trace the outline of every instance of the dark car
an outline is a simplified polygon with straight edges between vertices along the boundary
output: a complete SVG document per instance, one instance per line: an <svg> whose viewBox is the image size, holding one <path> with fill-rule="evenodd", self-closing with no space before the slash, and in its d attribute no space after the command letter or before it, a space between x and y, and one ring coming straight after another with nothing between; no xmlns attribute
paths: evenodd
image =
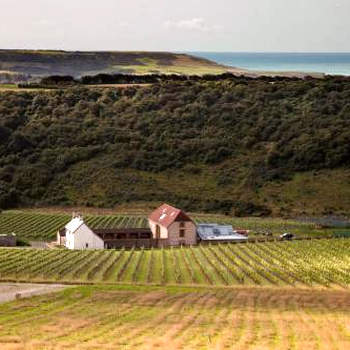
<svg viewBox="0 0 350 350"><path fill-rule="evenodd" d="M280 239L285 240L292 240L294 237L295 236L291 233L282 233L284 234L280 235Z"/></svg>

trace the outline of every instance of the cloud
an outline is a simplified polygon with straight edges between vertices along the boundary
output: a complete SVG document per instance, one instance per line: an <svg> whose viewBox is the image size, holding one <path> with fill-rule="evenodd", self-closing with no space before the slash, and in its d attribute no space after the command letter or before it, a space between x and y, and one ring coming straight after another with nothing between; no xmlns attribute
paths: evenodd
<svg viewBox="0 0 350 350"><path fill-rule="evenodd" d="M52 25L52 22L50 20L46 19L41 19L37 21L36 24L40 26L44 26L47 27Z"/></svg>
<svg viewBox="0 0 350 350"><path fill-rule="evenodd" d="M124 21L120 22L118 25L120 26L118 27L126 28L130 26L130 24L128 22Z"/></svg>
<svg viewBox="0 0 350 350"><path fill-rule="evenodd" d="M222 29L222 26L216 25L211 25L207 24L203 18L191 18L193 19L183 20L173 21L169 20L163 23L166 28L176 28L185 30L196 31L206 32L219 31Z"/></svg>

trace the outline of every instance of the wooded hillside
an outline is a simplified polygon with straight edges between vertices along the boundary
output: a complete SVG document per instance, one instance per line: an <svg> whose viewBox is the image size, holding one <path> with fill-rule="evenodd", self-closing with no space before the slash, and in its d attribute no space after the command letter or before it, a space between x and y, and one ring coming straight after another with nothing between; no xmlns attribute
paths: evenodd
<svg viewBox="0 0 350 350"><path fill-rule="evenodd" d="M216 82L165 82L147 87L120 89L71 88L63 90L23 92L1 92L0 97L0 207L11 207L29 205L79 205L109 207L129 201L165 201L183 206L186 210L232 212L238 215L297 214L319 215L324 214L350 214L350 84L346 79L330 78L323 80L249 80L241 77Z"/></svg>

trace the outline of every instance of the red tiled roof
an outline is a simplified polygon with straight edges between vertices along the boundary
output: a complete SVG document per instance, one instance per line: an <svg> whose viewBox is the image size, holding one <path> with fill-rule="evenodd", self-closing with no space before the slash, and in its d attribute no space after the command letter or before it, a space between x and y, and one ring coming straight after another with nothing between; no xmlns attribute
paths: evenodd
<svg viewBox="0 0 350 350"><path fill-rule="evenodd" d="M163 204L158 208L150 214L149 219L165 227L169 227L174 221L192 221L187 214L183 211L167 204Z"/></svg>

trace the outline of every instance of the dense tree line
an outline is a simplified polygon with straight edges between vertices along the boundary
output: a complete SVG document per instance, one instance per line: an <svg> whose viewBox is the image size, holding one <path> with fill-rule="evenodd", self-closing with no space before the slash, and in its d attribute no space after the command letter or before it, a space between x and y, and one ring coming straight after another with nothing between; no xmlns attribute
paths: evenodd
<svg viewBox="0 0 350 350"><path fill-rule="evenodd" d="M96 170L107 169L116 173L123 168L155 174L184 169L189 176L197 176L203 169L216 168L217 186L229 186L240 168L246 169L245 185L256 189L269 181L285 181L297 172L318 169L350 167L350 85L348 79L332 78L322 80L274 79L228 78L217 81L194 80L161 82L142 88L131 87L123 89L93 89L80 86L46 92L4 92L0 94L0 207L40 204L75 204L96 205L95 199L86 194L84 200L67 195L63 184L69 181L78 187L94 180L95 173L83 169L90 165ZM170 199L193 210L223 211L228 212L233 208L242 215L257 212L266 214L270 211L259 203L241 201L234 197L230 199L196 198L189 193L174 196ZM125 187L113 189L99 205L110 206L125 200L147 200L134 190L135 182L144 180L136 176L122 180ZM152 200L169 200L172 194L158 191L155 186Z"/></svg>
<svg viewBox="0 0 350 350"><path fill-rule="evenodd" d="M19 87L27 88L29 87L38 88L42 87L45 88L50 87L54 88L61 87L67 87L77 85L90 85L113 84L152 84L170 82L183 82L187 81L196 82L205 82L214 81L233 80L235 81L240 80L246 82L254 80L255 81L260 81L279 82L283 81L288 82L301 80L301 78L293 77L275 77L261 76L257 77L237 76L231 73L216 74L194 75L164 74L145 74L141 75L121 73L113 74L100 73L100 74L90 76L90 75L77 78L67 75L54 75L45 77L35 83L23 84L19 84ZM314 78L309 77L305 77L306 80Z"/></svg>

